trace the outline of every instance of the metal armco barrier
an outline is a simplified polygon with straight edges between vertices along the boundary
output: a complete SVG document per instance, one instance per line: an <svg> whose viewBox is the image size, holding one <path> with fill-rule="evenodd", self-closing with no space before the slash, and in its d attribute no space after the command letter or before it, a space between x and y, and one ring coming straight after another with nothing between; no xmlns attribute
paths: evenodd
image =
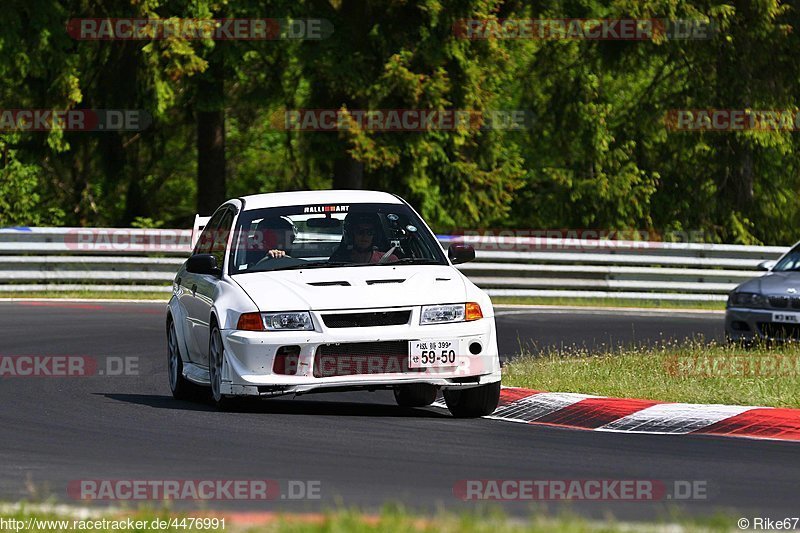
<svg viewBox="0 0 800 533"><path fill-rule="evenodd" d="M715 244L524 237L465 236L438 236L445 247L454 242L470 243L477 249L477 260L458 267L477 285L493 296L691 300L724 300L730 290L743 281L762 274L756 267L761 261L778 259L789 247ZM170 292L174 274L191 251L192 230L96 228L0 228L0 292L9 295L21 291L125 291Z"/></svg>

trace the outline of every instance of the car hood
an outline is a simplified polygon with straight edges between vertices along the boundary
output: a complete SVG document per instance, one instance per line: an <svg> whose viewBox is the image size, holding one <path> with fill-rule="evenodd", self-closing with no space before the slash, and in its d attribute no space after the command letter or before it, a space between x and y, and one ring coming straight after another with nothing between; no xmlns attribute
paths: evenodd
<svg viewBox="0 0 800 533"><path fill-rule="evenodd" d="M738 286L736 290L740 292L752 292L767 295L779 295L784 296L792 294L796 294L800 295L800 272L772 272L761 277L750 280ZM788 289L793 289L797 292L789 292Z"/></svg>
<svg viewBox="0 0 800 533"><path fill-rule="evenodd" d="M260 311L359 309L464 302L467 292L463 276L458 270L450 266L424 265L377 266L328 268L250 273L236 275L232 278L239 284L255 303Z"/></svg>

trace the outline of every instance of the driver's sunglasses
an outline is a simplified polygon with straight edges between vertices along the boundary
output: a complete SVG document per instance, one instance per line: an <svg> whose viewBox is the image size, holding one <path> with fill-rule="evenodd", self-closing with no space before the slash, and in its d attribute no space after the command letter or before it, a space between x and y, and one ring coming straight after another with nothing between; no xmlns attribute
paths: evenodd
<svg viewBox="0 0 800 533"><path fill-rule="evenodd" d="M365 228L355 229L355 235L359 235L359 236L363 235L368 236L374 236L375 232L373 229Z"/></svg>

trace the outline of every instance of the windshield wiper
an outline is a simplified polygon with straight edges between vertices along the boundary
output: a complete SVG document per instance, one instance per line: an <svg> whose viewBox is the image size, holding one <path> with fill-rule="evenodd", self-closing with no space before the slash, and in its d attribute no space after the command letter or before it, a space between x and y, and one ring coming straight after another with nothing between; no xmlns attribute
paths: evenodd
<svg viewBox="0 0 800 533"><path fill-rule="evenodd" d="M388 262L380 264L380 266L388 266L402 264L430 264L441 265L442 263L438 260L426 258L404 258L393 262Z"/></svg>
<svg viewBox="0 0 800 533"><path fill-rule="evenodd" d="M295 270L309 268L322 268L330 266L341 266L352 265L352 263L345 262L317 261L306 262L306 263L289 266L284 268L275 269L272 271L291 270Z"/></svg>

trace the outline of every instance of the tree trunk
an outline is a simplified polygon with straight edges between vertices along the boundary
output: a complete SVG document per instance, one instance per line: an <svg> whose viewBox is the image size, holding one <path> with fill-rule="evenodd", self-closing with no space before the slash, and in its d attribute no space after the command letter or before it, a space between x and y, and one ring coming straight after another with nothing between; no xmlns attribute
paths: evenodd
<svg viewBox="0 0 800 533"><path fill-rule="evenodd" d="M226 200L225 118L224 111L224 66L221 47L221 43L216 43L216 47L210 55L208 69L198 78L197 111L197 212L202 215L209 215Z"/></svg>
<svg viewBox="0 0 800 533"><path fill-rule="evenodd" d="M346 151L340 158L335 160L334 165L333 189L362 189L364 185L364 170L363 163L354 160Z"/></svg>

